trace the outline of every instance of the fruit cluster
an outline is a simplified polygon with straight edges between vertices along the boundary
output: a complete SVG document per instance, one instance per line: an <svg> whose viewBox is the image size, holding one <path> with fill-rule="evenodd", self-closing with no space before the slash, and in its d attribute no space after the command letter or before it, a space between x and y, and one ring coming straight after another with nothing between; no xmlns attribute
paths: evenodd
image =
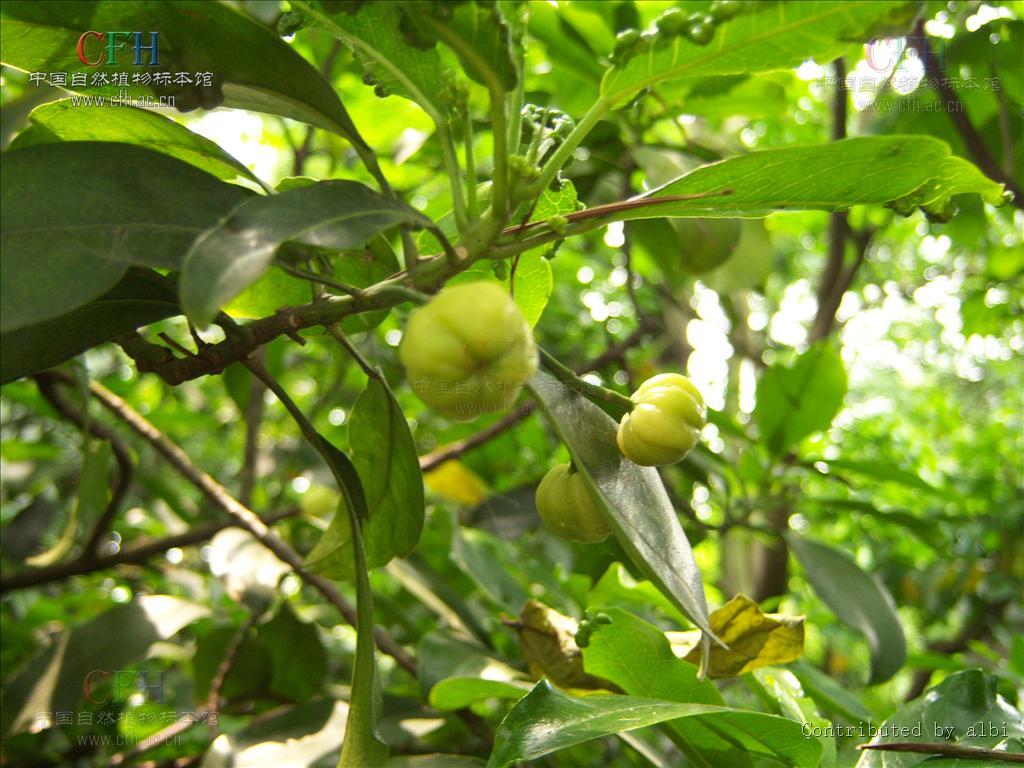
<svg viewBox="0 0 1024 768"><path fill-rule="evenodd" d="M466 419L511 407L526 381L536 372L538 357L531 330L514 301L498 283L483 281L447 286L425 305L412 313L399 350L411 386L424 402L451 418ZM632 395L633 408L620 421L615 442L624 458L642 466L658 466L680 461L697 443L706 418L705 402L696 387L682 374L666 373L649 378ZM536 507L545 527L563 539L592 543L602 541L612 532L596 491L571 463L552 466L536 490Z"/></svg>
<svg viewBox="0 0 1024 768"><path fill-rule="evenodd" d="M656 20L657 32L642 33L635 29L628 29L618 34L611 58L613 63L620 64L639 53L649 51L657 42L681 36L698 45L707 45L713 39L717 25L735 17L744 11L745 3L740 0L715 0L705 12L687 13L678 8L670 8Z"/></svg>

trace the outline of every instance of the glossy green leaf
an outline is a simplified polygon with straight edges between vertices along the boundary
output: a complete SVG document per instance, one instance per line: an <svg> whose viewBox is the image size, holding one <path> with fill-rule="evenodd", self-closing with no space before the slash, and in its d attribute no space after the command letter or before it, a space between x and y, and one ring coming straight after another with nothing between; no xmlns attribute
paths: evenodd
<svg viewBox="0 0 1024 768"><path fill-rule="evenodd" d="M906 643L901 623L891 594L876 577L863 571L849 555L818 542L791 533L787 538L790 548L804 567L808 581L841 622L862 633L867 639L871 652L872 663L871 682L876 683L888 680L901 668L906 657Z"/></svg>
<svg viewBox="0 0 1024 768"><path fill-rule="evenodd" d="M682 730L698 718L707 719L718 718L721 729L727 732L739 722L757 736L748 737L752 746L767 741L781 741L784 735L792 757L783 763L802 767L816 765L821 748L817 741L806 739L800 734L800 723L775 716L700 703L686 703L653 698L598 693L581 697L571 696L555 688L546 680L541 680L530 693L518 702L500 724L488 764L489 768L503 768L515 762L530 760L589 740L668 721L675 721ZM727 762L717 764L735 766L730 756ZM762 745L759 754L772 753Z"/></svg>
<svg viewBox="0 0 1024 768"><path fill-rule="evenodd" d="M252 198L234 210L218 224L205 232L195 241L186 258L181 278L182 307L199 326L206 326L222 306L263 275L283 242L292 242L329 249L347 249L360 247L379 232L400 224L422 226L429 223L420 213L396 199L382 195L361 184L347 181L324 181L315 185L298 188L272 196Z"/></svg>
<svg viewBox="0 0 1024 768"><path fill-rule="evenodd" d="M226 184L182 161L129 144L70 142L28 147L5 154L2 166L2 259L0 266L0 327L4 332L32 325L67 313L106 293L118 284L131 264L177 270L193 239L249 195L243 188Z"/></svg>
<svg viewBox="0 0 1024 768"><path fill-rule="evenodd" d="M114 607L85 623L62 632L51 645L31 660L5 684L3 692L3 729L5 733L19 732L30 727L39 712L75 711L84 697L83 686L92 671L123 669L144 658L150 647L158 641L168 639L184 627L209 613L207 608L168 595L149 595L140 597L128 604ZM104 682L102 677L94 674L96 689Z"/></svg>
<svg viewBox="0 0 1024 768"><path fill-rule="evenodd" d="M601 608L611 620L608 624L596 624L583 654L586 672L610 680L629 695L708 705L723 705L725 700L711 681L698 679L696 666L677 657L664 633L657 628L618 608ZM770 714L726 709L692 716L669 725L674 742L695 765L729 765L738 767L752 765L752 756L769 757L791 766L816 765L821 746L803 736L800 723Z"/></svg>
<svg viewBox="0 0 1024 768"><path fill-rule="evenodd" d="M112 109L84 108L73 105L69 98L38 106L29 116L30 126L14 138L11 149L47 143L74 141L122 142L139 146L177 158L223 180L231 181L241 177L259 183L252 172L211 140L192 132L184 126L153 111L131 107Z"/></svg>
<svg viewBox="0 0 1024 768"><path fill-rule="evenodd" d="M712 706L608 694L595 694L582 697L571 696L555 688L546 680L541 680L530 693L519 701L502 721L497 732L494 746L487 768L504 768L516 762L536 759L550 753L590 740L682 717L689 717L721 709Z"/></svg>
<svg viewBox="0 0 1024 768"><path fill-rule="evenodd" d="M176 293L163 276L151 270L130 267L116 285L98 298L62 316L0 334L0 348L4 349L0 361L0 383L5 383L57 365L93 347L137 328L180 313Z"/></svg>
<svg viewBox="0 0 1024 768"><path fill-rule="evenodd" d="M381 710L380 688L377 673L375 655L373 600L360 526L368 520L369 514L366 496L356 467L346 454L321 435L304 430L304 435L314 446L328 465L342 494L343 502L339 507L338 515L346 514L353 551L353 568L357 594L356 644L349 707L339 764L356 768L369 768L382 764L388 757L388 747L378 733Z"/></svg>
<svg viewBox="0 0 1024 768"><path fill-rule="evenodd" d="M773 452L780 454L791 448L806 436L828 428L839 411L847 390L846 372L839 354L823 344L817 344L801 354L793 366L773 365L764 372L758 382L754 417L764 442Z"/></svg>
<svg viewBox="0 0 1024 768"><path fill-rule="evenodd" d="M744 74L797 67L808 59L824 62L831 61L856 45L867 41L882 27L895 23L904 30L913 20L916 4L908 2L877 2L873 0L851 0L841 3L824 0L802 0L798 2L759 3L747 5L738 17L716 27L714 37L708 45L700 46L681 36L661 36L652 48L639 52L605 74L601 84L601 97L614 105L622 104L645 88L664 88L679 80L716 75Z"/></svg>
<svg viewBox="0 0 1024 768"><path fill-rule="evenodd" d="M215 107L218 89L226 106L276 114L317 125L342 135L365 152L366 146L333 89L320 73L266 26L224 4L194 0L171 3L148 0L130 3L113 0L35 3L16 0L2 4L2 62L23 71L67 72L69 85L74 72L93 72L77 58L77 43L84 30L138 30L160 32L160 65L155 71L213 72L213 92L201 93L197 85L182 87L174 94L180 109L193 108L202 103ZM164 91L140 85L121 86L110 84L71 89L111 97L127 90L129 97L169 95Z"/></svg>
<svg viewBox="0 0 1024 768"><path fill-rule="evenodd" d="M656 469L649 467L641 467L623 458L616 445L616 423L596 405L543 372L537 372L529 384L543 411L568 449L578 470L605 514L619 541L635 563L683 613L701 629L710 633L707 608L701 575L694 561L692 551Z"/></svg>
<svg viewBox="0 0 1024 768"><path fill-rule="evenodd" d="M404 556L414 549L419 540L424 518L423 483L414 442L403 414L385 382L377 377L371 377L366 388L354 405L348 426L352 460L365 491L368 517L362 529L368 567L381 567L396 556ZM316 546L307 558L307 566L312 570L338 580L349 580L355 577L350 524L344 508L340 508Z"/></svg>
<svg viewBox="0 0 1024 768"><path fill-rule="evenodd" d="M997 692L998 679L978 669L957 672L901 708L879 727L879 734L870 739L871 744L890 742L945 742L971 747L994 748L1004 740L1024 737L1024 715L1019 708L1012 705ZM857 763L857 768L907 768L925 763L948 764L945 760L936 760L933 755L865 750ZM1003 765L1008 764L982 761L964 761L964 765ZM900 734L900 728L913 732L911 738ZM991 723L995 733L986 733L986 725ZM1018 747L1017 754L1024 754Z"/></svg>
<svg viewBox="0 0 1024 768"><path fill-rule="evenodd" d="M869 204L887 205L907 215L918 207L930 215L948 217L953 196L975 193L990 204L1000 205L1004 202L1002 185L985 177L972 163L951 155L948 144L930 136L862 136L821 145L779 148L748 153L699 168L641 197L646 200L694 195L694 199L665 202L631 208L612 215L611 220L664 217L739 217L762 216L780 210L834 210Z"/></svg>

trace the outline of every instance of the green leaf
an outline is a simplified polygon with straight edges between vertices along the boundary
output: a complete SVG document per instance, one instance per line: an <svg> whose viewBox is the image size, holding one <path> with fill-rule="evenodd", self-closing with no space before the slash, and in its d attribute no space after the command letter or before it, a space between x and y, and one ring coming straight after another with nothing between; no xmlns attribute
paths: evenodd
<svg viewBox="0 0 1024 768"><path fill-rule="evenodd" d="M998 679L977 669L957 672L900 709L879 727L879 734L869 741L874 744L898 741L940 742L972 747L993 748L1005 739L1024 737L1024 716L1020 709L1009 704L997 691ZM857 764L857 768L906 768L925 763L946 764L930 755L864 750ZM964 765L997 765L993 762L964 761ZM988 734L983 730L988 723L994 725L995 734ZM907 732L914 734L911 738L906 737Z"/></svg>
<svg viewBox="0 0 1024 768"><path fill-rule="evenodd" d="M0 334L0 348L4 349L0 361L0 384L55 366L97 345L142 326L180 313L176 293L163 276L153 271L130 267L118 283L102 296L60 317Z"/></svg>
<svg viewBox="0 0 1024 768"><path fill-rule="evenodd" d="M658 474L654 468L635 465L622 457L616 445L616 423L597 406L545 373L539 371L528 383L544 413L568 448L575 464L615 532L618 539L637 566L699 628L711 634L702 578L693 558L693 553Z"/></svg>
<svg viewBox="0 0 1024 768"><path fill-rule="evenodd" d="M195 241L186 258L181 278L182 305L188 316L201 327L207 325L222 306L263 275L282 243L294 242L321 248L346 249L361 247L376 234L399 224L422 226L430 222L419 213L396 199L382 195L361 184L348 181L324 181L314 185L297 188L272 196L252 198L239 206L218 224L205 232Z"/></svg>
<svg viewBox="0 0 1024 768"><path fill-rule="evenodd" d="M414 442L403 413L382 378L371 377L366 388L354 405L348 426L352 460L365 490L368 518L362 527L368 567L383 566L394 557L408 555L419 541L424 519L424 502L423 483ZM316 546L306 559L310 569L338 580L351 580L354 576L354 559L349 521L343 509L339 509Z"/></svg>
<svg viewBox="0 0 1024 768"><path fill-rule="evenodd" d="M490 261L478 262L468 269L448 281L449 285L486 280L499 283L510 290L514 282L513 297L528 324L532 327L538 322L550 298L553 288L553 279L551 266L547 259L539 252L543 249L534 249L519 256L515 266L515 273L509 272L504 279L498 279L493 276L493 267Z"/></svg>
<svg viewBox="0 0 1024 768"><path fill-rule="evenodd" d="M906 657L906 643L901 623L891 594L875 576L861 570L849 555L817 542L790 533L786 538L791 549L803 566L808 580L821 598L832 610L840 621L863 634L868 641L872 660L871 683L887 681L901 668Z"/></svg>
<svg viewBox="0 0 1024 768"><path fill-rule="evenodd" d="M595 624L587 647L582 650L586 672L610 680L629 695L708 705L723 705L724 699L711 681L698 679L696 666L677 657L664 633L654 626L618 608L601 608L611 620L608 624ZM800 723L770 714L725 709L717 710L670 724L673 740L693 765L704 766L730 765L737 768L752 764L750 756L765 756L793 766L817 765L820 746L802 736Z"/></svg>
<svg viewBox="0 0 1024 768"><path fill-rule="evenodd" d="M212 141L189 130L181 124L148 110L131 107L112 109L91 109L74 106L69 98L45 104L31 111L29 127L15 137L11 149L48 143L78 141L122 142L143 147L179 159L225 181L241 178L260 183L251 171Z"/></svg>
<svg viewBox="0 0 1024 768"><path fill-rule="evenodd" d="M661 699L611 694L594 694L583 697L571 696L556 689L546 680L541 680L530 693L517 703L499 725L493 750L488 763L489 768L503 768L517 761L527 761L586 741L667 721L686 719L679 727L685 728L697 718L720 718L719 725L724 732L738 723L748 728L775 729L755 731L756 737L748 739L752 746L766 740L781 741L779 734L784 732L793 758L784 762L791 766L816 766L821 747L817 741L806 739L800 734L801 724L775 716L698 703L685 703ZM733 756L744 753L733 751L727 761L715 764L736 766ZM795 732L795 740L791 739L790 728ZM763 745L759 752L765 754Z"/></svg>
<svg viewBox="0 0 1024 768"><path fill-rule="evenodd" d="M339 764L356 768L378 766L387 760L389 748L378 733L381 709L380 687L376 669L372 593L364 550L361 525L370 516L361 480L355 466L347 455L322 436L304 426L304 436L311 442L327 463L342 494L344 502L341 506L347 514L354 555L353 559L357 598L356 643L349 707Z"/></svg>
<svg viewBox="0 0 1024 768"><path fill-rule="evenodd" d="M193 239L249 195L243 188L226 184L188 164L162 154L123 143L70 142L29 147L5 154L2 166L2 211L0 221L3 256L0 266L0 330L5 332L61 316L106 293L119 283L130 264L177 270Z"/></svg>
<svg viewBox="0 0 1024 768"><path fill-rule="evenodd" d="M988 204L1003 205L1003 185L987 178L970 162L951 155L948 144L927 135L858 137L821 145L789 147L752 152L699 168L639 198L652 201L652 205L628 208L613 215L612 220L660 217L752 217L783 210L836 210L858 205L876 204L890 206L907 215L917 206L933 216L948 216L953 196L977 193ZM697 195L694 199L653 203L661 197Z"/></svg>
<svg viewBox="0 0 1024 768"><path fill-rule="evenodd" d="M496 92L510 91L516 87L517 75L510 48L509 30L496 4L473 3L462 3L453 8L448 19L437 14L434 4L418 2L407 5L417 21L456 53L466 74L480 84Z"/></svg>
<svg viewBox="0 0 1024 768"><path fill-rule="evenodd" d="M25 559L26 564L35 567L47 566L59 561L70 551L76 541L80 521L88 526L100 517L106 508L110 495L109 473L112 451L110 443L103 440L90 440L86 439L84 449L76 502L65 526L64 532L54 546L43 552Z"/></svg>
<svg viewBox="0 0 1024 768"><path fill-rule="evenodd" d="M721 608L712 612L709 618L712 628L728 647L712 646L707 674L711 677L736 677L757 668L788 663L799 658L803 652L804 638L804 617L781 614L764 614L756 602L744 595L737 595ZM699 632L679 633L688 635L684 642L674 638L673 644L680 653L682 644L691 649L683 657L693 664L700 664Z"/></svg>
<svg viewBox="0 0 1024 768"><path fill-rule="evenodd" d="M280 308L290 306L296 306L309 302L313 295L313 285L307 281L292 276L279 269L270 268L255 281L224 305L223 310L233 318L256 319L270 315Z"/></svg>
<svg viewBox="0 0 1024 768"><path fill-rule="evenodd" d="M516 762L536 759L552 752L594 739L682 717L689 717L718 709L707 705L677 703L668 701L610 694L595 694L584 697L569 696L555 688L546 680L541 680L530 693L519 701L502 721L497 731L493 750L487 768L504 768Z"/></svg>
<svg viewBox="0 0 1024 768"><path fill-rule="evenodd" d="M661 36L652 48L638 53L605 74L601 84L601 97L613 105L619 105L646 88L670 85L679 80L717 75L731 75L794 68L810 58L823 63L835 59L857 44L865 42L883 25L909 25L916 11L916 4L908 2L878 2L874 0L850 0L843 2L801 0L797 2L758 3L747 5L737 18L716 27L714 38L705 47L692 43L683 36Z"/></svg>
<svg viewBox="0 0 1024 768"><path fill-rule="evenodd" d="M312 697L320 691L327 674L327 657L315 624L302 622L296 616L288 603L282 603L273 619L259 628L258 640L268 648L271 661L271 676L269 688L272 693L286 700L303 701Z"/></svg>
<svg viewBox="0 0 1024 768"><path fill-rule="evenodd" d="M628 609L645 616L653 610L658 611L673 622L680 623L684 622L685 618L674 605L650 582L646 580L636 581L621 562L613 562L587 595L587 605L614 605Z"/></svg>
<svg viewBox="0 0 1024 768"><path fill-rule="evenodd" d="M847 390L846 372L839 354L823 344L817 344L801 354L791 368L776 363L765 371L758 382L754 416L765 444L776 454L781 454L807 436L821 430L827 429L840 409Z"/></svg>
<svg viewBox="0 0 1024 768"><path fill-rule="evenodd" d="M848 690L831 677L803 660L799 660L788 667L797 678L804 690L827 712L840 714L852 721L866 721L872 718L872 713Z"/></svg>
<svg viewBox="0 0 1024 768"><path fill-rule="evenodd" d="M530 690L530 685L526 682L468 676L455 676L444 679L431 689L429 700L430 706L443 711L452 711L466 707L479 701L492 698L509 699L519 699Z"/></svg>
<svg viewBox="0 0 1024 768"><path fill-rule="evenodd" d="M31 660L6 683L3 690L3 733L17 733L29 727L40 712L75 711L84 697L83 684L94 670L122 670L145 658L154 642L168 639L184 627L210 613L207 608L166 595L148 595L112 609L83 624L63 631L51 645ZM94 674L96 686L104 681Z"/></svg>
<svg viewBox="0 0 1024 768"><path fill-rule="evenodd" d="M312 18L328 32L350 46L366 70L366 79L378 85L388 94L396 94L415 101L437 122L443 121L448 109L437 99L445 84L443 75L445 67L436 48L413 47L399 32L403 11L397 3L363 3L354 14L346 11L327 13L320 9L323 3L313 4L297 0L292 5Z"/></svg>
<svg viewBox="0 0 1024 768"><path fill-rule="evenodd" d="M213 72L214 89L221 89L225 106L276 114L316 125L344 136L366 155L366 146L332 87L319 72L267 27L224 4L194 0L171 3L143 0L131 3L118 1L37 3L15 0L2 4L0 39L3 63L24 71L67 72L69 84L75 72L93 72L77 58L77 42L84 30L134 30L157 31L160 35L160 67L151 67L155 71ZM112 97L127 89L129 97L169 95L164 91L139 85L88 85L71 90ZM211 94L199 94L194 86L175 94L180 108L199 106L200 100L212 105Z"/></svg>
<svg viewBox="0 0 1024 768"><path fill-rule="evenodd" d="M848 471L861 475L872 480L897 483L910 488L945 497L946 492L935 487L923 479L914 471L887 461L839 458L835 459L808 459L815 462L823 462L831 468Z"/></svg>

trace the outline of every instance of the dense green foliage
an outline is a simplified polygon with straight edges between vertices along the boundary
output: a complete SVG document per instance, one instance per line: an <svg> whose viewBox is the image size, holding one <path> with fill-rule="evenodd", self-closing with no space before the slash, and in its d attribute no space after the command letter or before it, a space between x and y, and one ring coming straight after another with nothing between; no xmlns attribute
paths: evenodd
<svg viewBox="0 0 1024 768"><path fill-rule="evenodd" d="M1024 2L831 0L774 2L613 0L166 2L6 2L0 8L3 136L0 310L2 750L4 765L315 766L883 766L994 764L1024 755L1024 434L1022 246L1024 165ZM160 62L134 66L128 36L119 63L97 67L81 58L87 30L156 30Z"/></svg>

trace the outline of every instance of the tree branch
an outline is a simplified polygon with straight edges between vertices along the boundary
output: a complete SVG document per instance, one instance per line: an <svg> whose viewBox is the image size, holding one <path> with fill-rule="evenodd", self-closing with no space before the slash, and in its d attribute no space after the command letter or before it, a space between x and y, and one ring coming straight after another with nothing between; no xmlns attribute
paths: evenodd
<svg viewBox="0 0 1024 768"><path fill-rule="evenodd" d="M915 32L915 44L919 49L926 76L936 92L945 103L945 110L964 143L971 157L981 170L990 178L1003 184L1014 196L1013 205L1024 211L1024 195L1014 179L1004 172L989 150L984 139L977 130L969 118L964 104L931 49L922 19L918 22Z"/></svg>
<svg viewBox="0 0 1024 768"><path fill-rule="evenodd" d="M170 549L187 547L205 542L220 531L230 527L240 527L234 519L199 524L183 533L148 541L140 540L134 541L115 554L90 558L78 558L70 561L36 569L28 570L0 579L0 594L19 589L34 587L79 575L83 575L116 567L120 565L142 565L152 558L164 554ZM268 525L298 514L300 510L296 507L266 517L262 520Z"/></svg>
<svg viewBox="0 0 1024 768"><path fill-rule="evenodd" d="M832 306L835 289L842 273L845 257L846 237L849 230L848 213L839 211L830 213L828 235L828 252L826 264L820 279L817 291L817 302L818 308L811 333L811 342L824 338L831 332L838 303ZM845 83L846 69L843 59L839 57L834 63L837 87L832 106L832 140L837 141L844 139L847 133L848 105L848 96Z"/></svg>
<svg viewBox="0 0 1024 768"><path fill-rule="evenodd" d="M187 454L126 402L94 380L90 385L90 392L99 402L157 450L183 477L199 489L211 503L234 520L236 525L246 530L268 549L289 566L300 579L315 589L340 612L347 622L356 626L356 609L340 592L332 582L305 569L300 555L270 529L262 519L232 496L228 491L208 474L193 465ZM378 648L386 654L392 656L399 665L415 676L417 667L414 659L389 634L379 627L374 627L374 637ZM67 380L62 374L50 373L55 377Z"/></svg>

